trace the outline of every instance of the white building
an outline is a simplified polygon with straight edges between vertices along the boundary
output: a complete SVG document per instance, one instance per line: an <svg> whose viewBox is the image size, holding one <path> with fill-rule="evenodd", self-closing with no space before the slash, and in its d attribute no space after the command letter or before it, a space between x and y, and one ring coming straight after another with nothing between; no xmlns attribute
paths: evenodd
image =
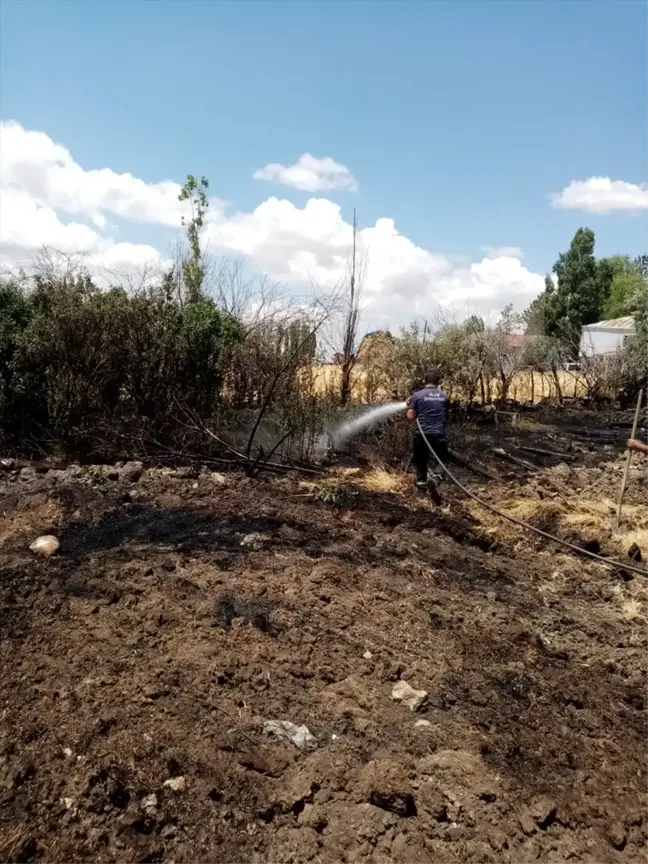
<svg viewBox="0 0 648 864"><path fill-rule="evenodd" d="M588 357L595 357L613 354L623 348L629 337L635 334L636 330L633 316L627 316L616 319L612 319L591 324L583 327L581 336L580 351L581 356Z"/></svg>

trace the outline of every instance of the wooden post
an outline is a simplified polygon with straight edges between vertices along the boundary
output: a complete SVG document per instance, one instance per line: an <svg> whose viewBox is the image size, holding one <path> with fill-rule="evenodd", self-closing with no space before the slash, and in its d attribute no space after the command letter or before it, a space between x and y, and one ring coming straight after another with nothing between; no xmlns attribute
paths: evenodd
<svg viewBox="0 0 648 864"><path fill-rule="evenodd" d="M627 483L632 456L632 451L628 450L627 452L625 468L621 487L617 513L615 530L619 530L622 510L623 500ZM631 437L635 439L638 426L640 414L643 395L643 391L641 388L638 395Z"/></svg>

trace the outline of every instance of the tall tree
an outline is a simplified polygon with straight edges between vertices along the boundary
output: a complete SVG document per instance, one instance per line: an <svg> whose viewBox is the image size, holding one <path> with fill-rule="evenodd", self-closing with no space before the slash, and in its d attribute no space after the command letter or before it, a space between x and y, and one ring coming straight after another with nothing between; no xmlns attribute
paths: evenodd
<svg viewBox="0 0 648 864"><path fill-rule="evenodd" d="M532 303L527 316L531 331L559 338L575 352L579 342L581 328L600 319L606 299L609 293L616 267L608 258L597 261L594 256L595 236L591 229L579 228L572 240L568 251L560 254L553 268L557 284L548 275L545 280L545 291Z"/></svg>
<svg viewBox="0 0 648 864"><path fill-rule="evenodd" d="M351 376L357 360L355 348L355 342L357 334L359 318L359 288L357 280L357 217L354 209L353 220L352 253L349 277L348 295L345 299L345 313L342 338L340 397L343 406L349 401L351 394Z"/></svg>
<svg viewBox="0 0 648 864"><path fill-rule="evenodd" d="M186 182L182 188L178 197L179 202L189 202L191 213L190 218L182 217L182 225L186 228L189 253L182 265L183 278L187 291L187 302L194 302L202 297L202 290L205 274L200 243L200 232L203 227L205 215L209 205L209 200L207 196L208 181L204 176L199 179L188 173Z"/></svg>
<svg viewBox="0 0 648 864"><path fill-rule="evenodd" d="M533 300L524 316L526 324L526 332L530 335L536 336L547 335L550 330L555 329L553 325L556 317L557 296L555 283L548 273L545 277L545 287L543 292Z"/></svg>

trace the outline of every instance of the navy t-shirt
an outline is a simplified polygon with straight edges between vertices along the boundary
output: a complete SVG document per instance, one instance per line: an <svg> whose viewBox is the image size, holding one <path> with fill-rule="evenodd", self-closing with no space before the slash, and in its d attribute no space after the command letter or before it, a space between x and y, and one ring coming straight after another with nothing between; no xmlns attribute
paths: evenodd
<svg viewBox="0 0 648 864"><path fill-rule="evenodd" d="M448 416L449 402L447 395L440 387L426 387L412 394L408 407L414 410L425 435L444 435Z"/></svg>

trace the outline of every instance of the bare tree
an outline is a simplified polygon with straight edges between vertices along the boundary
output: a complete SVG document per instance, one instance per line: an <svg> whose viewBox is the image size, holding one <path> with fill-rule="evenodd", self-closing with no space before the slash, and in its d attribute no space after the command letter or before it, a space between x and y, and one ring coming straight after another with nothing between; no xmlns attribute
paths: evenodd
<svg viewBox="0 0 648 864"><path fill-rule="evenodd" d="M86 263L89 254L84 252L76 253L67 253L51 247L43 246L35 255L29 264L29 268L25 275L28 281L35 283L54 283L64 286L72 285L80 278L90 276Z"/></svg>
<svg viewBox="0 0 648 864"><path fill-rule="evenodd" d="M281 364L274 374L263 398L260 409L248 439L245 456L250 457L255 437L263 417L270 405L281 378L293 367L298 363L300 355L308 345L316 340L317 334L329 317L331 311L321 302L318 309L314 310L315 314L307 327L297 335L298 343L287 346L287 350L281 358ZM309 356L309 365L313 362ZM285 353L289 354L286 358Z"/></svg>
<svg viewBox="0 0 648 864"><path fill-rule="evenodd" d="M346 405L351 395L351 376L357 361L357 355L354 349L357 335L359 318L359 287L357 279L357 216L354 208L353 219L353 233L351 261L348 288L342 338L342 349L339 362L341 372L340 385L340 397L342 405Z"/></svg>
<svg viewBox="0 0 648 864"><path fill-rule="evenodd" d="M136 267L128 267L124 265L113 268L102 267L97 270L97 274L106 283L109 288L122 288L132 294L145 294L159 284L159 267L150 262L144 262Z"/></svg>

